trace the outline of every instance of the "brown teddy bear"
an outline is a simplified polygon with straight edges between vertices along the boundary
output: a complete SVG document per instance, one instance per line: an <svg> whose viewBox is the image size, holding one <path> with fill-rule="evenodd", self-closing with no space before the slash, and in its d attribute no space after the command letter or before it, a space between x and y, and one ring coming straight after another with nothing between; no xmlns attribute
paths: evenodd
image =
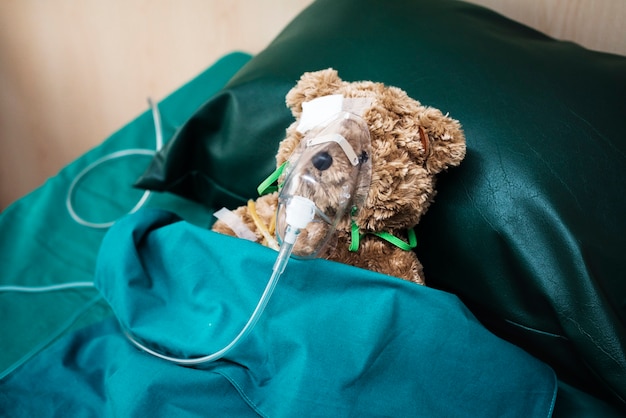
<svg viewBox="0 0 626 418"><path fill-rule="evenodd" d="M466 152L465 138L460 123L434 108L423 106L400 89L369 81L343 82L334 69L304 73L296 86L286 95L286 102L296 120L287 130L285 139L281 141L276 158L279 169L275 176L282 188L264 196L218 218L212 230L225 234L242 236L277 249L281 236L281 193L295 188L314 203L317 221L312 221L300 233L294 253L310 254L423 284L424 278L422 266L412 249L415 245L414 228L435 197L435 175L445 169L460 164ZM319 122L329 115L331 122Z"/></svg>

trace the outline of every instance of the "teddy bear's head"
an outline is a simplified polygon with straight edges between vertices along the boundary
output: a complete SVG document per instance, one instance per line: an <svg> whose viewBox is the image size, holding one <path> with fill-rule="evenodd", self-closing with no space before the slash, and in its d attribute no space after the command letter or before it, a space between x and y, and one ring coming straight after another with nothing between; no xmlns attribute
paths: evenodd
<svg viewBox="0 0 626 418"><path fill-rule="evenodd" d="M303 157L303 139L316 136L315 126L308 132L302 130L303 104L327 96L340 95L351 101L354 112L359 113L360 118L342 117L332 131L337 133L349 143L348 147L334 147L334 151L306 155L305 171L316 187L310 187L311 198L325 213L332 213L340 200L350 193L361 194L358 211L348 211L337 225L338 230L349 229L355 222L361 232L391 232L408 229L416 225L432 201L435 194L435 175L448 167L458 165L465 156L465 138L459 123L436 109L424 106L400 89L373 82L346 82L341 80L335 70L329 69L304 74L285 99L296 120L287 130L287 137L280 143L276 164L281 165L299 152ZM346 185L362 165L367 165L367 170L357 172L361 177L367 176L367 183L361 179L357 189L347 192ZM350 162L350 155L359 161ZM344 148L353 150L349 156Z"/></svg>

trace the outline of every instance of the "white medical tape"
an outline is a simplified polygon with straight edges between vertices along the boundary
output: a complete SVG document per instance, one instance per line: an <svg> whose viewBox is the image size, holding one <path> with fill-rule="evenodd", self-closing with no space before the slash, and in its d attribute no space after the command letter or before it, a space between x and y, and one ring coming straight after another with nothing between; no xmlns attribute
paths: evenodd
<svg viewBox="0 0 626 418"><path fill-rule="evenodd" d="M304 134L311 129L322 124L338 113L342 111L344 97L340 94L324 96L302 103L302 113L300 117L300 121L296 131Z"/></svg>
<svg viewBox="0 0 626 418"><path fill-rule="evenodd" d="M366 110L370 108L373 102L373 98L368 97L346 98L340 94L334 94L317 98L302 104L302 112L298 126L297 131L303 134L315 127L323 124L342 111L348 112L356 115L362 117Z"/></svg>
<svg viewBox="0 0 626 418"><path fill-rule="evenodd" d="M226 208L222 208L213 214L216 218L224 223L233 230L237 237L251 241L256 241L257 239L256 234L249 229L245 224L242 219L233 212Z"/></svg>

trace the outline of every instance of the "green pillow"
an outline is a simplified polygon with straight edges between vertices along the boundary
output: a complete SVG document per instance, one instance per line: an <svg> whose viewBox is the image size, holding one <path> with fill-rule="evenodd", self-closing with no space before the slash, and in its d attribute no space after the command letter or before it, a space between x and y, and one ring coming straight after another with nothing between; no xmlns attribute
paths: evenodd
<svg viewBox="0 0 626 418"><path fill-rule="evenodd" d="M284 104L284 97L303 72L334 67L346 81L373 80L400 87L422 102L448 113L464 125L469 153L462 165L441 176L437 200L418 226L418 251L429 285L456 293L493 332L514 342L551 365L565 383L624 408L626 396L626 289L624 251L626 247L626 138L623 127L626 116L626 58L587 50L572 43L556 41L486 9L456 0L318 0L299 15L272 43L239 71L222 92L199 109L156 159L137 184L143 187L184 195L214 208L235 206L256 195L255 188L274 168L274 154L292 118Z"/></svg>

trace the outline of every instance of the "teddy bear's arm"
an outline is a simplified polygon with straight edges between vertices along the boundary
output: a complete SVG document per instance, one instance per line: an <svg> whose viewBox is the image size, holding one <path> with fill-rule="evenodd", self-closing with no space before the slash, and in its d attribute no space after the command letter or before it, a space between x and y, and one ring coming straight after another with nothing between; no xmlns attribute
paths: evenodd
<svg viewBox="0 0 626 418"><path fill-rule="evenodd" d="M275 216L277 205L277 194L273 193L259 198L255 201L245 206L241 206L232 211L243 223L246 227L255 234L257 242L272 248L277 247L275 236ZM236 236L236 234L226 223L221 220L217 220L212 227L212 230L225 235Z"/></svg>

